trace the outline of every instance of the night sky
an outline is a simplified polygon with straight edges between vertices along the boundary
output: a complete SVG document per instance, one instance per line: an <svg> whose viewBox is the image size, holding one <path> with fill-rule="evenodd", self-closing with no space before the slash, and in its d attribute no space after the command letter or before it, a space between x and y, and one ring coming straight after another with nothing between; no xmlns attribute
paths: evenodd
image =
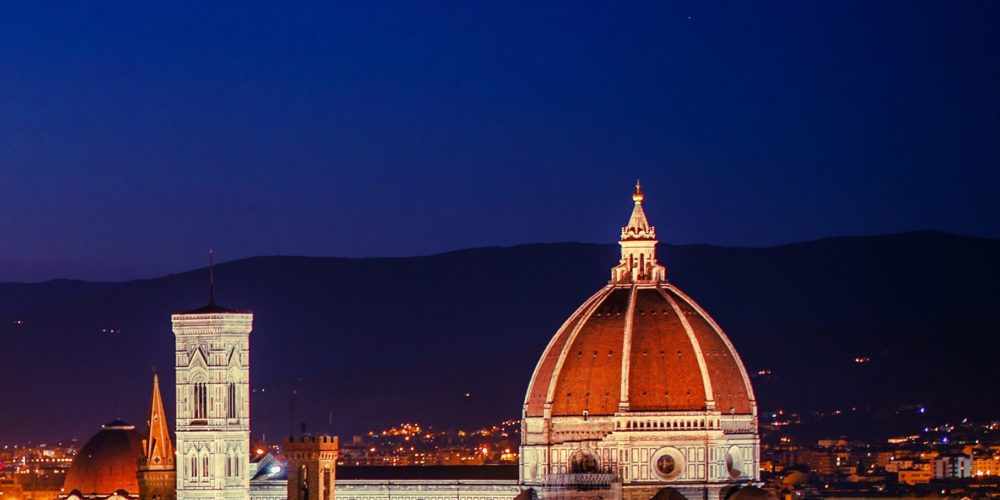
<svg viewBox="0 0 1000 500"><path fill-rule="evenodd" d="M608 6L571 2L486 3L467 2L323 2L317 5L252 2L76 3L11 2L0 5L0 281L33 281L61 277L107 280L154 276L202 266L208 246L223 260L270 254L354 256L415 255L478 246L560 241L613 242L630 209L629 189L638 177L646 188L648 214L666 242L759 246L832 236L929 229L1000 238L1000 2L658 2Z"/></svg>

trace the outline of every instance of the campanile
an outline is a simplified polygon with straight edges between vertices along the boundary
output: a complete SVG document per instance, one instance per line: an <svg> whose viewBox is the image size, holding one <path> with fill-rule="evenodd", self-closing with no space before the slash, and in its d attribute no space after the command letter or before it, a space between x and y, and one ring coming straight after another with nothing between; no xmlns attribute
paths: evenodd
<svg viewBox="0 0 1000 500"><path fill-rule="evenodd" d="M252 329L253 313L239 312L216 305L213 285L208 306L171 316L175 337L177 465L177 499L249 499L249 434L250 430L249 381L249 335Z"/></svg>

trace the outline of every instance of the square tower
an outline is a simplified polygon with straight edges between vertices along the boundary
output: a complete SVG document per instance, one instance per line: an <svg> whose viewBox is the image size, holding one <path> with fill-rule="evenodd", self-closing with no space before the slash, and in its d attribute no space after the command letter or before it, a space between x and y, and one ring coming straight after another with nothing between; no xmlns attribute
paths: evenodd
<svg viewBox="0 0 1000 500"><path fill-rule="evenodd" d="M175 337L177 464L177 499L249 499L249 434L250 430L249 381L249 335L252 329L253 314L233 311L216 305L213 299L208 306L184 313L172 315L172 327Z"/></svg>
<svg viewBox="0 0 1000 500"><path fill-rule="evenodd" d="M288 461L287 500L335 500L336 464L339 452L339 442L337 437L326 435L313 436L289 437L285 444L285 451Z"/></svg>

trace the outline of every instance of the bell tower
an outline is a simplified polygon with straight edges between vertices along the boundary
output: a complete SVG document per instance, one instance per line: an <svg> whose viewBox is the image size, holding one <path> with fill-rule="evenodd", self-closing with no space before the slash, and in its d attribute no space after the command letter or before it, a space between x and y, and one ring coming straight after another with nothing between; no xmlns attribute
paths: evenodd
<svg viewBox="0 0 1000 500"><path fill-rule="evenodd" d="M210 294L208 306L171 316L175 337L177 465L177 499L249 499L249 433L250 429L249 396L249 337L253 324L253 313L229 310L216 304L214 294L214 272L210 256Z"/></svg>

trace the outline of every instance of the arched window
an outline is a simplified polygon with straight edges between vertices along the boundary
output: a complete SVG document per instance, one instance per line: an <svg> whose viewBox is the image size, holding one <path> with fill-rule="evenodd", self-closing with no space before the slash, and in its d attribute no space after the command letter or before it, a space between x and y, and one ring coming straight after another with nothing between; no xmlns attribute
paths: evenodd
<svg viewBox="0 0 1000 500"><path fill-rule="evenodd" d="M323 500L331 500L331 497L334 486L333 486L331 478L332 476L330 468L323 468Z"/></svg>
<svg viewBox="0 0 1000 500"><path fill-rule="evenodd" d="M308 467L304 464L300 466L299 477L299 500L308 500L309 496L308 479Z"/></svg>
<svg viewBox="0 0 1000 500"><path fill-rule="evenodd" d="M208 397L207 384L203 382L195 382L193 385L193 419L207 419Z"/></svg>
<svg viewBox="0 0 1000 500"><path fill-rule="evenodd" d="M193 479L198 477L198 460L196 456L192 455L190 458L190 466L189 473L190 471L189 477Z"/></svg>
<svg viewBox="0 0 1000 500"><path fill-rule="evenodd" d="M202 457L202 477L204 478L208 478L209 466L209 458L207 454Z"/></svg>
<svg viewBox="0 0 1000 500"><path fill-rule="evenodd" d="M227 418L232 419L237 418L237 398L236 383L228 383L228 399Z"/></svg>

